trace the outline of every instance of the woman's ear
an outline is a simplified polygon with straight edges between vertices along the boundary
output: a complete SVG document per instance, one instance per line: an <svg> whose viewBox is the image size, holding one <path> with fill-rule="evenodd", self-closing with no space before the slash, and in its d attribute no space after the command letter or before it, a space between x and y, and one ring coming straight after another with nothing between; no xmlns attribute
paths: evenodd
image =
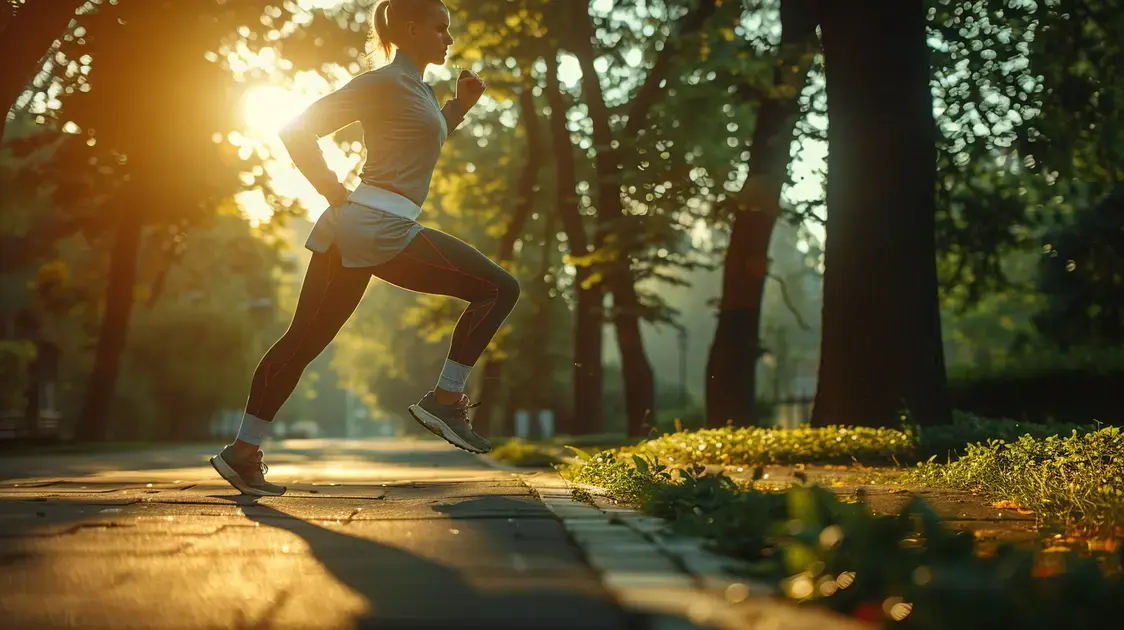
<svg viewBox="0 0 1124 630"><path fill-rule="evenodd" d="M411 38L415 37L418 33L418 26L416 22L412 21L408 21L406 24L406 34Z"/></svg>

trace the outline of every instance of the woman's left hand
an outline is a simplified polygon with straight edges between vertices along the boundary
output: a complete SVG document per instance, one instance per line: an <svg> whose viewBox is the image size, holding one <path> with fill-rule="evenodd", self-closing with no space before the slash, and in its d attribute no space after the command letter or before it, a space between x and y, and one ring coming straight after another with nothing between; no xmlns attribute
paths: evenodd
<svg viewBox="0 0 1124 630"><path fill-rule="evenodd" d="M467 70L462 70L458 78L457 84L456 99L462 103L466 110L475 105L479 100L487 87L486 83L474 72Z"/></svg>

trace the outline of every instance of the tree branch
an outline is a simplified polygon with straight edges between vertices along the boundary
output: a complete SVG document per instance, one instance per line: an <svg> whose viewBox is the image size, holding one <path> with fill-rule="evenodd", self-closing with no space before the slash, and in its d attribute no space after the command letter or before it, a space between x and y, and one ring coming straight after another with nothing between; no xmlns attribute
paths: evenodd
<svg viewBox="0 0 1124 630"><path fill-rule="evenodd" d="M625 138L635 137L646 120L651 109L657 102L661 89L661 83L667 78L675 56L679 50L679 42L685 37L700 31L705 23L717 10L720 0L700 0L697 6L682 16L675 31L664 40L664 47L660 50L654 63L643 84L633 99L628 111L628 119L624 133Z"/></svg>
<svg viewBox="0 0 1124 630"><path fill-rule="evenodd" d="M808 323L804 319L798 311L792 301L789 295L786 282L781 278L771 273L766 273L767 277L776 281L780 286L782 298L786 306L796 319L798 325L803 331L807 332L812 330Z"/></svg>

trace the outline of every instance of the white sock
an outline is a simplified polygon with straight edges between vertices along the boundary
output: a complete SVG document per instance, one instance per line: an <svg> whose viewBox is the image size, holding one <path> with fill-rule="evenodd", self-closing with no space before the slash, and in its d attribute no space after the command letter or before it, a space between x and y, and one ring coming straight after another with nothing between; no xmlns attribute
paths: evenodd
<svg viewBox="0 0 1124 630"><path fill-rule="evenodd" d="M250 444L259 445L271 434L271 422L261 419L249 414L244 414L237 436L237 439Z"/></svg>
<svg viewBox="0 0 1124 630"><path fill-rule="evenodd" d="M452 392L463 392L466 386L472 367L463 365L447 359L445 362L438 381L437 387L442 390Z"/></svg>

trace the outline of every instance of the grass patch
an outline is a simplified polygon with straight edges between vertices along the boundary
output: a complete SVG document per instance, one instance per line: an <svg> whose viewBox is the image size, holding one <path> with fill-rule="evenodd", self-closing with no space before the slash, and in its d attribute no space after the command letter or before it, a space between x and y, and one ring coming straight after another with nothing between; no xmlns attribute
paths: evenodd
<svg viewBox="0 0 1124 630"><path fill-rule="evenodd" d="M995 440L968 446L966 454L946 464L931 462L921 464L902 478L905 482L970 490L998 499L1008 500L1035 513L1041 524L1085 534L1124 534L1117 529L1124 527L1124 434L1118 427L1107 427L1094 432L1082 434L1073 431L1068 437L1052 436L1042 438L1026 435L1011 441Z"/></svg>
<svg viewBox="0 0 1124 630"><path fill-rule="evenodd" d="M677 532L706 538L716 550L746 561L749 575L774 582L787 596L804 604L824 605L851 616L900 628L930 629L960 627L967 630L1002 627L1032 629L1102 629L1105 619L1115 618L1117 603L1124 594L1124 582L1104 568L1120 560L1068 553L1040 553L1003 545L993 555L978 555L972 535L947 529L926 502L916 498L897 516L874 516L863 502L842 503L831 492L819 487L797 487L779 492L761 492L722 475L704 474L702 465L672 469L651 456L622 457L621 452L579 453L582 462L560 467L561 474L572 481L600 486L614 499L634 505L649 514L667 519Z"/></svg>
<svg viewBox="0 0 1124 630"><path fill-rule="evenodd" d="M597 434L582 436L560 436L547 440L526 440L516 437L493 440L494 447L489 456L495 460L512 466L534 468L548 468L570 461L573 453L566 446L578 446L587 452L597 452L624 447L638 443L641 439L609 434Z"/></svg>
<svg viewBox="0 0 1124 630"><path fill-rule="evenodd" d="M921 428L905 425L901 429L834 426L788 429L765 427L735 427L671 433L619 450L620 454L650 456L675 466L708 465L741 466L802 464L855 464L869 466L906 465L926 460L932 457L954 459L967 450L965 445L991 439L1013 440L1025 434L1040 437L1073 431L1088 432L1094 427L1065 424L1050 425L978 418L974 415L957 412L951 425L931 428Z"/></svg>
<svg viewBox="0 0 1124 630"><path fill-rule="evenodd" d="M832 426L819 428L806 427L791 429L752 427L709 429L668 434L629 448L621 449L622 454L655 457L678 466L703 465L747 466L772 464L818 463L825 464L860 463L871 465L890 464L913 456L914 447L912 436L900 430Z"/></svg>
<svg viewBox="0 0 1124 630"><path fill-rule="evenodd" d="M1041 439L1060 434L1085 434L1096 430L1097 426L1066 423L1053 423L1045 424L1002 419L982 418L975 415L957 412L951 425L929 427L913 430L917 437L916 460L927 460L934 457L948 461L954 460L966 453L969 445L987 442L991 440L1015 441L1024 436Z"/></svg>
<svg viewBox="0 0 1124 630"><path fill-rule="evenodd" d="M553 445L528 442L518 438L511 438L495 446L489 455L492 459L511 466L524 467L550 467L563 463L563 448Z"/></svg>
<svg viewBox="0 0 1124 630"><path fill-rule="evenodd" d="M1083 535L1115 535L1124 520L1124 434L1118 429L1064 424L1050 425L987 419L958 412L952 425L927 428L878 429L838 426L790 429L751 427L712 429L675 433L603 453L600 465L584 474L595 475L594 469L612 473L605 483L621 478L620 473L605 466L608 459L618 459L626 468L634 465L634 455L677 470L697 466L752 467L793 464L845 464L865 466L895 466L897 470L869 470L864 479L884 483L915 484L971 490L997 500L1009 501L1034 512L1040 525ZM1070 437L1057 437L1059 430Z"/></svg>

